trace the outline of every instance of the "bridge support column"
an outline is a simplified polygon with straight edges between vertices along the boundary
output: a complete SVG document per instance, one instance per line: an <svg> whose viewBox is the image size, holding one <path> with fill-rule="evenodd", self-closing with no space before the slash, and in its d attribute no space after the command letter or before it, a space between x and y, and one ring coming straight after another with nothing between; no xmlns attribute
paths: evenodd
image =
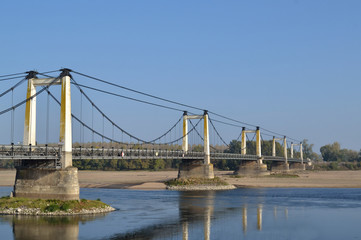
<svg viewBox="0 0 361 240"><path fill-rule="evenodd" d="M31 144L33 146L37 145L36 144L36 95L35 97L36 91L36 87L33 82L36 77L36 72L30 71L27 76L28 82L27 90L26 99L32 98L26 102L25 113L24 130L23 141L23 145L27 145Z"/></svg>
<svg viewBox="0 0 361 240"><path fill-rule="evenodd" d="M61 161L63 169L67 167L72 166L72 130L71 111L71 107L70 76L69 71L65 69L61 75L62 79L61 88L61 103L60 126L60 136L59 140L62 145L62 156Z"/></svg>
<svg viewBox="0 0 361 240"><path fill-rule="evenodd" d="M246 147L246 131L245 127L242 127L241 138L241 153L242 155L246 155L247 154Z"/></svg>
<svg viewBox="0 0 361 240"><path fill-rule="evenodd" d="M185 111L183 115L183 134L182 145L182 149L184 152L188 152L188 124L187 111Z"/></svg>
<svg viewBox="0 0 361 240"><path fill-rule="evenodd" d="M272 156L275 157L276 155L276 140L275 136L273 136L272 143Z"/></svg>

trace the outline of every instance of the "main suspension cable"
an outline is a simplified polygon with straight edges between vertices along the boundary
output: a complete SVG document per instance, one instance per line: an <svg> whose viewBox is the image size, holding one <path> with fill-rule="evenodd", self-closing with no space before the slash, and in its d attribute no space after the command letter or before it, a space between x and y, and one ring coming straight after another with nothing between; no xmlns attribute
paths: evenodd
<svg viewBox="0 0 361 240"><path fill-rule="evenodd" d="M125 133L132 138L140 142L148 144L152 144L153 143L159 139L164 136L177 126L176 125L180 122L182 118L180 118L174 126L165 133L158 137L150 141L143 140L129 133L120 127L108 117L105 113L101 111L83 90L81 89L80 84L77 84L75 80L71 77L75 84L78 88L82 95L84 95L87 99L92 105L93 108L97 109L98 112L114 126L118 128L120 131ZM96 131L92 131L93 135ZM102 135L100 134L96 134L100 136ZM105 138L109 140L111 138ZM51 77L46 75L45 75L47 77ZM43 75L45 74L40 74ZM113 141L116 142L118 141Z"/></svg>
<svg viewBox="0 0 361 240"><path fill-rule="evenodd" d="M9 77L19 75L24 75L28 73L26 72L21 72L23 73L18 73L3 75L1 75L0 78L7 77Z"/></svg>
<svg viewBox="0 0 361 240"><path fill-rule="evenodd" d="M72 84L77 85L77 86L89 89L100 92L110 95L111 95L123 98L134 101L140 102L142 103L151 105L168 109L177 111L184 112L184 110L167 106L150 102L134 98L125 96L123 95L118 94L103 90L87 86L82 84L77 84L79 83L72 82Z"/></svg>
<svg viewBox="0 0 361 240"><path fill-rule="evenodd" d="M167 102L185 107L203 111L204 109L186 104L181 103L176 101L174 101L160 97L140 91L122 86L108 81L85 74L76 71L70 70L76 74L104 83L110 85L129 91L137 93L146 96L150 97ZM209 113L211 113L219 117L248 126L257 127L256 125L251 124L234 119L214 112L213 111L209 111ZM263 130L280 136L284 136L284 134L282 134L263 128L262 127ZM295 139L289 137L291 139L296 141L300 141Z"/></svg>
<svg viewBox="0 0 361 240"><path fill-rule="evenodd" d="M73 70L71 71L77 74L94 80L110 85L117 87L122 89L140 94L146 96L154 98L160 100L168 102L174 104L190 108L202 111L205 109L203 109L185 104L170 100L163 98L150 94L136 90L122 86L118 84L112 83L99 78L93 77Z"/></svg>
<svg viewBox="0 0 361 240"><path fill-rule="evenodd" d="M16 79L23 78L26 76L18 76L16 77L12 77L0 79L0 82L5 81Z"/></svg>
<svg viewBox="0 0 361 240"><path fill-rule="evenodd" d="M3 92L0 94L0 98L2 97L11 91L12 91L17 87L21 85L26 79L27 78L24 78L22 79L14 85L7 90Z"/></svg>

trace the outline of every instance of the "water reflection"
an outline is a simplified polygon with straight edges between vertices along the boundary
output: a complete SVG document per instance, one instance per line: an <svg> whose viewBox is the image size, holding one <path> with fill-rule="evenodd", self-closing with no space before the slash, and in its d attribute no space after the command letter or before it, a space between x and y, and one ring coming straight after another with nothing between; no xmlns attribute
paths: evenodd
<svg viewBox="0 0 361 240"><path fill-rule="evenodd" d="M182 227L183 231L182 230L183 236L183 240L188 240L188 221L187 223L186 221L182 223Z"/></svg>
<svg viewBox="0 0 361 240"><path fill-rule="evenodd" d="M243 232L246 233L247 231L247 206L246 204L243 208L243 218L242 216L243 222L242 220L243 224Z"/></svg>
<svg viewBox="0 0 361 240"><path fill-rule="evenodd" d="M188 240L189 235L188 230L188 223L193 224L202 221L204 226L203 225L204 239L206 240L210 240L211 224L211 217L213 213L214 205L215 191L203 191L197 192L191 191L185 192L181 192L179 198L179 205L180 217L183 227L183 239Z"/></svg>
<svg viewBox="0 0 361 240"><path fill-rule="evenodd" d="M242 217L242 223L238 222L238 228L234 228L226 234L233 232L235 236L241 232L236 229L241 229L241 223L245 237L249 226L253 227L249 230L251 235L256 231L261 232L263 229L264 214L270 214L266 221L271 221L277 219L277 211L282 210L271 206L270 211L266 211L267 209L260 199L255 202L251 201L249 202L242 199L232 199L232 204L228 203L229 199L222 199L219 192L212 191L186 192L179 192L178 201L179 215L177 219L172 218L161 220L157 223L152 225L141 226L135 231L117 233L107 237L106 239L120 240L127 239L181 239L185 240L194 239L220 239L219 237L223 235L224 230L219 228L218 224L224 224L228 223L230 219Z"/></svg>
<svg viewBox="0 0 361 240"><path fill-rule="evenodd" d="M74 216L59 216L55 217L43 216L26 216L22 215L10 216L1 216L0 219L3 222L9 222L12 226L14 239L18 240L39 239L66 240L74 240L78 239L79 235L79 222L83 223L97 219L103 218L106 214L96 214L98 215Z"/></svg>
<svg viewBox="0 0 361 240"><path fill-rule="evenodd" d="M257 228L258 230L262 230L262 209L263 205L260 204L257 209Z"/></svg>

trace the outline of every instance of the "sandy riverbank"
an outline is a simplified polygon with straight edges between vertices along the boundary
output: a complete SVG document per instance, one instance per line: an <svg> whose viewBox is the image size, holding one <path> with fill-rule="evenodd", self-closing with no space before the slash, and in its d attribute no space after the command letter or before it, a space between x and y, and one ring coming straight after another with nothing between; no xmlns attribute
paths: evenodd
<svg viewBox="0 0 361 240"><path fill-rule="evenodd" d="M265 187L269 188L273 187L294 188L361 188L361 171L309 171L295 172L300 177L294 178L279 178L270 176L260 177L249 177L235 178L231 177L232 171L216 171L215 174L225 181L238 187L245 187L250 188ZM156 189L165 189L163 182L177 177L177 171L160 171L156 172L144 171L79 171L79 183L81 188L112 188L135 189L149 190ZM0 186L13 186L15 178L15 171L8 170L0 171Z"/></svg>

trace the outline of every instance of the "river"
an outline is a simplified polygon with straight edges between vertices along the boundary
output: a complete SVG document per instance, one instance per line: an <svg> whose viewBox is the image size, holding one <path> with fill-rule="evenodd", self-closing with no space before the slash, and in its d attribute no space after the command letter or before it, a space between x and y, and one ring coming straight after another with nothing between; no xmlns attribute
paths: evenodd
<svg viewBox="0 0 361 240"><path fill-rule="evenodd" d="M117 211L102 215L74 217L36 217L14 216L0 216L0 233L1 239L93 239L217 239L307 239L361 239L361 189L282 189L278 188L256 189L240 189L225 191L183 192L161 190L155 191L128 190L122 189L99 189L81 188L81 198L92 199L98 198L116 208ZM8 187L0 187L0 196L8 195L12 188Z"/></svg>

